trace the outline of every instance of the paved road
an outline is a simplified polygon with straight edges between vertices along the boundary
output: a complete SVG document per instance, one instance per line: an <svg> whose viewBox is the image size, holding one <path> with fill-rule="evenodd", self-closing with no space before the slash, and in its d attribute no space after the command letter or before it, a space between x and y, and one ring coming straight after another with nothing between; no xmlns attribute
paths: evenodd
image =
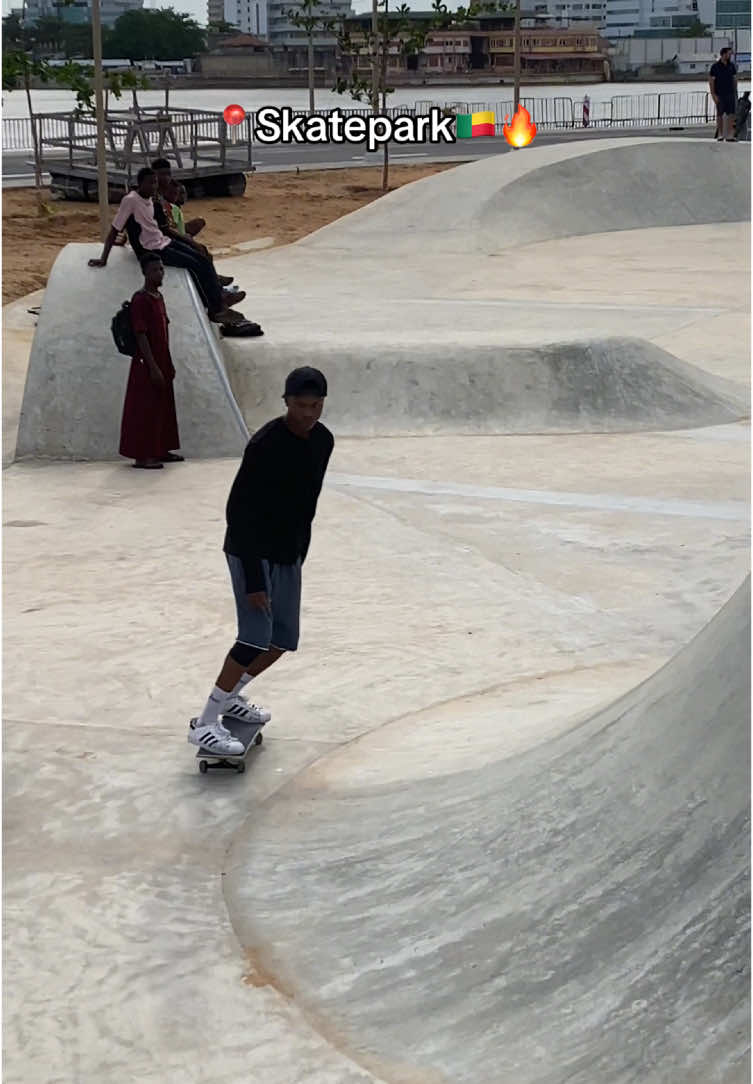
<svg viewBox="0 0 753 1084"><path fill-rule="evenodd" d="M351 166L357 167L381 162L381 150L371 155L358 146L324 145L281 145L259 147L253 157L258 172ZM423 161L466 161L508 152L510 148L502 137L438 145L422 144L390 144L390 156L394 163L417 163ZM667 127L614 130L608 128L542 133L536 137L537 144L569 142L575 140L613 138L629 138L638 135L663 135L669 137L701 136L710 134L710 125L673 129ZM23 187L33 184L32 156L27 152L11 152L2 156L3 187Z"/></svg>

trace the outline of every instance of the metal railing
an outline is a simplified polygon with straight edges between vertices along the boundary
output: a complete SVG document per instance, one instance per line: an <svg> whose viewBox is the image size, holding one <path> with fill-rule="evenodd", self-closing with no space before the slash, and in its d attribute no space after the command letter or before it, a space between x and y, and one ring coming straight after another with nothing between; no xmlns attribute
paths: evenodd
<svg viewBox="0 0 753 1084"><path fill-rule="evenodd" d="M709 123L715 119L715 106L707 91L693 91L617 96L605 101L590 101L589 128L635 128ZM583 127L583 98L561 97L546 98L522 97L521 102L540 131L564 130ZM225 125L221 114L208 111L172 108L168 111L180 145L188 146L219 139L219 126ZM512 116L513 100L491 102L465 101L437 102L430 99L415 102L414 107L392 106L383 111L389 116L424 115L435 105L455 113L492 111L500 130L506 116ZM46 145L68 146L68 140L85 141L92 131L92 117L75 120L71 114L46 114L39 117L41 135ZM2 149L4 153L15 151L28 152L32 150L31 121L27 118L2 118ZM226 141L230 146L252 142L256 113L250 112L241 125L227 128ZM136 115L146 120L166 115L164 107L142 107L137 109L108 110L108 115L118 119ZM344 116L370 115L370 108L338 108ZM150 136L155 150L160 142L156 129ZM115 145L124 137L116 124ZM294 111L294 116L308 116L308 109ZM333 110L317 110L325 115Z"/></svg>

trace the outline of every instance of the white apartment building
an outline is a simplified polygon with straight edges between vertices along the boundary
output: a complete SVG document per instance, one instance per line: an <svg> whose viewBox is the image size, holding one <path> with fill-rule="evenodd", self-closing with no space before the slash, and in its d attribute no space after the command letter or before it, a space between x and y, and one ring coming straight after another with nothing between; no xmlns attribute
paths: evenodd
<svg viewBox="0 0 753 1084"><path fill-rule="evenodd" d="M637 31L650 32L672 36L672 31L686 27L700 17L698 0L606 0L605 36L610 39L633 36Z"/></svg>
<svg viewBox="0 0 753 1084"><path fill-rule="evenodd" d="M606 0L579 0L575 2L560 0L544 0L544 2L535 2L526 6L526 15L532 11L537 20L543 20L552 25L565 27L570 26L576 26L580 23L592 25L601 29L605 26L607 4Z"/></svg>
<svg viewBox="0 0 753 1084"><path fill-rule="evenodd" d="M306 32L295 27L289 19L288 12L296 10L300 5L294 0L269 0L269 39L272 44L296 48L303 46L307 40ZM351 0L322 0L314 13L318 16L340 20L353 15ZM336 43L336 35L318 31L314 36L314 44L319 47L334 47Z"/></svg>
<svg viewBox="0 0 753 1084"><path fill-rule="evenodd" d="M217 23L222 20L235 27L242 33L251 34L261 38L268 38L268 0L208 0L208 21Z"/></svg>
<svg viewBox="0 0 753 1084"><path fill-rule="evenodd" d="M208 0L208 21L215 23L222 20L237 28L241 33L248 33L267 40L274 45L283 45L293 49L306 43L306 32L294 26L287 13L301 8L297 0ZM341 19L352 14L351 0L321 0L314 13L317 17ZM336 35L318 31L314 36L314 42L317 47L334 46L336 42Z"/></svg>

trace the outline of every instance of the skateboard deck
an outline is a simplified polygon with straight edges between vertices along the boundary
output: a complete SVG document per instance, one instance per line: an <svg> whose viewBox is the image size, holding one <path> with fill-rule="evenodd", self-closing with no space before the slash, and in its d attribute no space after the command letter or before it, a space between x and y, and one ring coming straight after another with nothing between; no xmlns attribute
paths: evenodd
<svg viewBox="0 0 753 1084"><path fill-rule="evenodd" d="M244 746L243 753L235 755L226 755L215 753L201 747L197 748L196 757L199 762L199 770L203 775L211 768L231 770L241 774L245 771L245 760L251 748L262 744L263 739L262 730L266 724L254 723L248 723L225 717L223 723L233 736L239 740Z"/></svg>

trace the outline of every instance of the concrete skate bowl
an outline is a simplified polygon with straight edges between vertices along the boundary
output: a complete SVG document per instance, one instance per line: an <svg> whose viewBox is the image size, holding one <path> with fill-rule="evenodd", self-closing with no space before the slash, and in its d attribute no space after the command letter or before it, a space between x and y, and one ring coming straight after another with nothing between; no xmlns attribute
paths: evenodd
<svg viewBox="0 0 753 1084"><path fill-rule="evenodd" d="M650 342L701 317L692 306L653 303L622 305L618 290L571 305L557 300L558 291L537 293L535 271L526 298L510 294L504 250L569 236L643 228L745 220L749 215L750 165L744 148L696 140L635 139L535 148L463 166L410 184L288 247L232 263L230 268L249 290L267 335L263 341L224 340L223 345L231 386L251 430L277 410L284 373L301 364L317 364L332 379L327 416L341 435L391 435L457 432L515 433L688 428L736 421L749 413L747 392L681 360ZM564 259L561 247L553 257L542 243L539 259ZM646 232L647 262L652 267L652 235ZM577 261L561 280L577 275Z"/></svg>
<svg viewBox="0 0 753 1084"><path fill-rule="evenodd" d="M657 674L591 719L517 756L480 757L477 767L453 773L451 750L426 744L441 765L432 778L413 778L410 754L403 753L404 777L385 782L358 770L387 752L400 757L402 722L396 721L319 761L257 809L235 837L224 885L230 913L249 960L249 983L270 983L294 1001L332 1043L386 1084L745 1084L749 1079L749 853L750 583L749 578L704 630ZM458 718L458 730L472 734L474 718Z"/></svg>

